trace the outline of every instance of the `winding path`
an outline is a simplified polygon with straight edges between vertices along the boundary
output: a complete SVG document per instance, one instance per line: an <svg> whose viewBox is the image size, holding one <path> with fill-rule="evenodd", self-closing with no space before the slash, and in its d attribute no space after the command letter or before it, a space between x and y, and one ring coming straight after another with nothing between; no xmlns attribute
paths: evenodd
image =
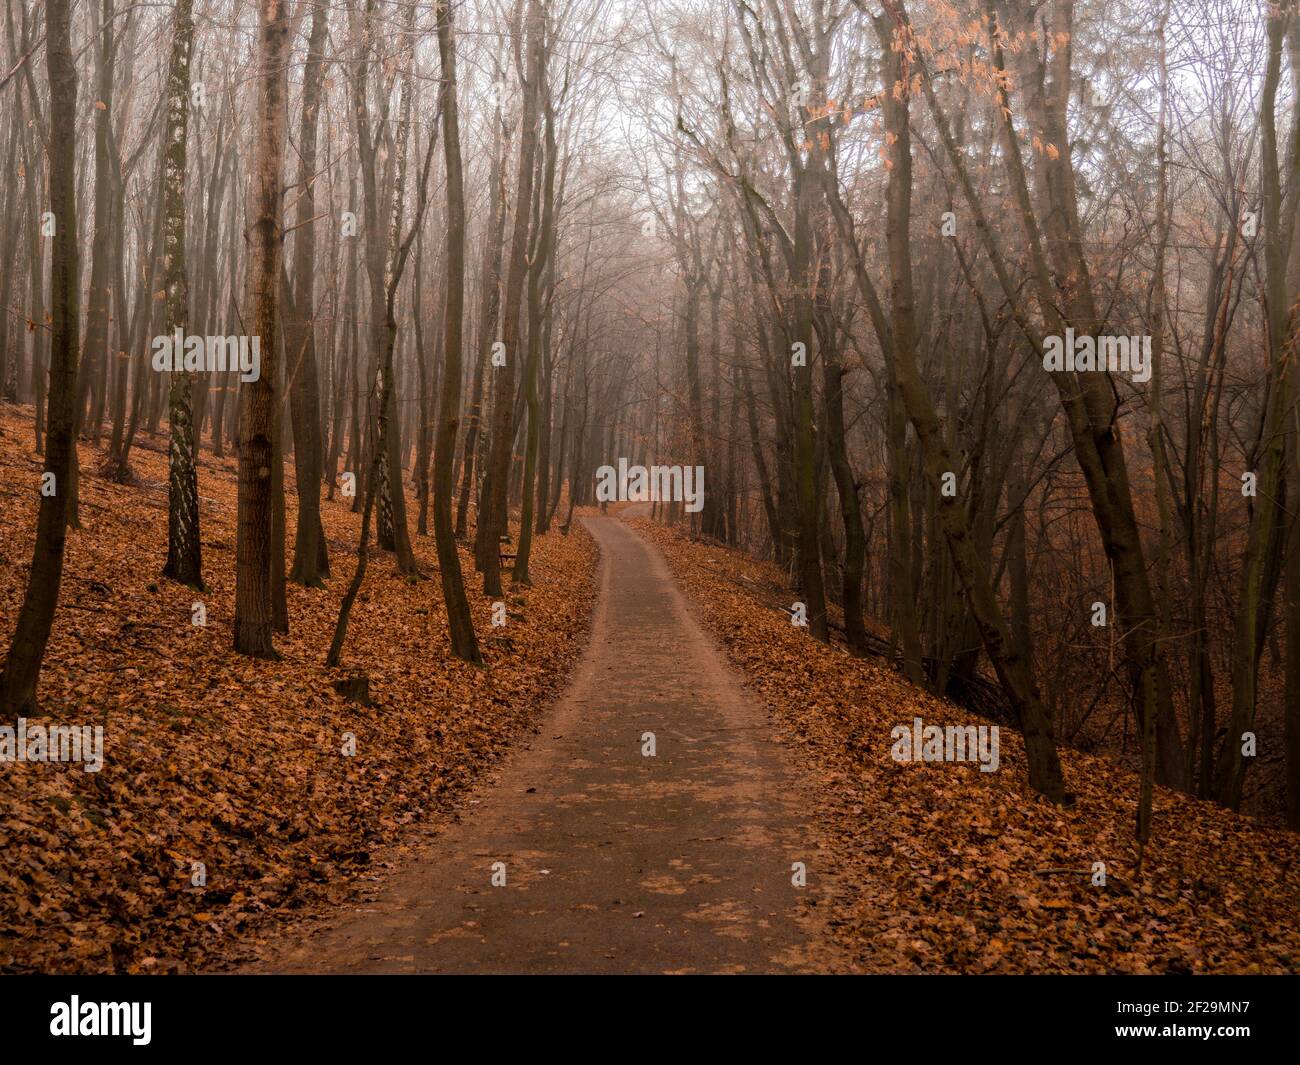
<svg viewBox="0 0 1300 1065"><path fill-rule="evenodd" d="M826 961L809 896L817 889L817 857L782 750L770 738L765 712L750 700L722 662L722 653L695 622L659 553L615 517L590 517L585 522L601 548L600 591L590 643L565 694L543 722L541 734L510 757L461 818L391 878L377 900L294 942L282 943L259 971L389 973L509 972L513 973L782 972L824 969ZM806 863L809 888L792 886L792 862ZM492 886L493 864L505 864L505 886ZM654 733L655 756L643 755L646 732Z"/></svg>

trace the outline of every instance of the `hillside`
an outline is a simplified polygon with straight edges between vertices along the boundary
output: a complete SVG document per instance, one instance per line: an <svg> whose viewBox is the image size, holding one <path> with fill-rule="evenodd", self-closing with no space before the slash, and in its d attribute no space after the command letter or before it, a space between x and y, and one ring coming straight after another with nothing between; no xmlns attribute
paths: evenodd
<svg viewBox="0 0 1300 1065"><path fill-rule="evenodd" d="M96 475L97 453L84 442L80 448L82 529L70 534L63 590L41 687L43 720L104 726L103 770L22 762L5 765L0 781L0 971L119 972L189 971L255 947L287 919L355 897L402 855L414 829L435 829L453 820L469 786L536 725L582 648L593 598L594 545L582 528L540 539L535 557L536 587L511 592L505 628L490 627L491 604L467 581L488 667L480 670L450 657L431 541L415 538L424 581L402 580L382 552L375 552L351 620L342 670L322 668L343 590L353 571L359 519L338 501L322 503L333 573L326 592L288 587L291 634L278 640L279 662L256 662L230 653L234 573L235 461L202 454L199 476L206 595L199 596L160 577L166 542L166 454L146 439L133 455L137 484L116 485ZM9 640L30 561L40 463L32 451L32 410L0 404L0 643ZM330 683L360 667L368 674L374 707L345 702ZM196 598L206 605L206 625L192 624ZM206 885L192 884L196 862L206 867ZM346 732L355 736L355 756L342 755Z"/></svg>

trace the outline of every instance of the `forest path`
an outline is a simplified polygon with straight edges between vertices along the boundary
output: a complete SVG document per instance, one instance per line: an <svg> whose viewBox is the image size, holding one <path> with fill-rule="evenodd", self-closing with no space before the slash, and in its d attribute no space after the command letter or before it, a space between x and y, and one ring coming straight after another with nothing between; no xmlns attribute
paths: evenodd
<svg viewBox="0 0 1300 1065"><path fill-rule="evenodd" d="M393 877L377 901L296 942L279 944L259 971L391 973L444 972L777 972L825 970L829 965L813 915L825 906L800 907L801 898L817 889L792 886L792 862L806 862L810 886L819 882L815 848L784 753L771 738L765 714L722 664L723 653L698 626L659 553L614 516L583 519L601 548L600 592L589 645L565 694L548 715L536 740L514 752L461 818ZM493 863L505 862L506 885L492 886ZM642 755L645 732L654 732L656 755Z"/></svg>

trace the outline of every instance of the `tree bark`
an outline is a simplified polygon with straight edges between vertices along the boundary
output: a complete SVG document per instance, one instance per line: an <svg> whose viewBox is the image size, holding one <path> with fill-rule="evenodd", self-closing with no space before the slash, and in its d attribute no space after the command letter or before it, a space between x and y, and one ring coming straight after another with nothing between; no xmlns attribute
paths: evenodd
<svg viewBox="0 0 1300 1065"><path fill-rule="evenodd" d="M509 532L507 503L515 429L514 410L516 383L515 367L520 358L519 322L525 276L531 204L538 136L544 20L540 0L527 0L527 63L514 223L506 286L502 334L506 363L495 371L496 390L487 476L477 518L483 535L483 593L493 596L503 595L498 550L499 539Z"/></svg>
<svg viewBox="0 0 1300 1065"><path fill-rule="evenodd" d="M10 721L36 710L37 684L59 597L66 541L67 491L74 446L79 316L75 125L70 116L77 115L77 74L71 46L69 0L46 0L46 51L51 110L67 118L53 123L49 135L49 203L56 222L50 269L51 319L49 412L43 474L53 477L53 492L41 494L30 576L0 680L0 716Z"/></svg>
<svg viewBox="0 0 1300 1065"><path fill-rule="evenodd" d="M194 32L190 0L177 0L174 17L164 132L165 147L163 261L166 313L163 334L174 340L178 329L183 337L189 324L189 291L185 250L186 226L185 199L190 81L190 62ZM168 404L170 436L169 466L168 550L163 576L202 591L200 521L197 480L195 431L191 396L193 376L183 365L184 351L173 349Z"/></svg>
<svg viewBox="0 0 1300 1065"><path fill-rule="evenodd" d="M278 308L282 261L282 193L287 101L287 67L289 12L287 0L260 0L254 121L253 163L247 212L249 251L246 284L247 311L244 317L260 338L261 365L259 379L242 384L240 392L237 558L234 645L236 652L260 658L276 657L273 641L272 562L272 473L275 421L279 413L276 368L278 345Z"/></svg>
<svg viewBox="0 0 1300 1065"><path fill-rule="evenodd" d="M444 2L438 9L437 30L442 73L444 155L447 180L447 284L444 314L444 364L441 376L441 394L433 463L433 522L442 588L453 652L462 659L476 664L482 662L464 585L452 519L453 467L460 413L465 256L465 211L458 109L455 40L450 5Z"/></svg>
<svg viewBox="0 0 1300 1065"><path fill-rule="evenodd" d="M327 11L324 0L313 0L311 25L304 72L302 114L298 144L300 185L294 237L294 304L296 328L288 331L290 410L292 423L298 512L293 563L288 579L309 587L323 587L323 580L330 575L328 554L320 512L320 494L323 471L319 389L316 354L314 296L316 247L315 226L316 203L315 190L319 114L326 64L323 53L327 31Z"/></svg>

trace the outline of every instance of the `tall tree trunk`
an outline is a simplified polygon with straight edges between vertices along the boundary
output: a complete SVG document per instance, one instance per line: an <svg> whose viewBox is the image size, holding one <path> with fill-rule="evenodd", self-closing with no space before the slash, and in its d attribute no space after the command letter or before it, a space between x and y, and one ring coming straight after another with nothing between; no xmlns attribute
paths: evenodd
<svg viewBox="0 0 1300 1065"><path fill-rule="evenodd" d="M1151 411L1149 438L1159 524L1155 560L1155 588L1157 603L1157 639L1164 645L1170 640L1172 625L1168 569L1171 555L1172 519L1166 487L1163 416L1162 403L1166 286L1165 273L1168 236L1168 175L1166 139L1169 94L1166 37L1170 3L1166 0L1157 27L1160 98L1157 128L1157 169L1156 244L1152 299L1152 368L1149 403ZM1136 836L1139 846L1137 872L1140 877L1147 844L1150 840L1153 814L1153 791L1157 758L1155 714L1146 714L1142 722L1141 773Z"/></svg>
<svg viewBox="0 0 1300 1065"><path fill-rule="evenodd" d="M111 176L111 126L116 48L113 0L100 0L95 26L100 37L96 71L94 209L90 276L87 297L86 330L80 366L78 412L81 417L89 393L96 411L90 423L97 439L102 421L108 348L111 293L110 278L115 219L121 209L116 185Z"/></svg>
<svg viewBox="0 0 1300 1065"><path fill-rule="evenodd" d="M806 603L806 616L810 631L815 638L825 642L829 637L820 545L820 503L817 490L816 438L813 417L812 372L813 350L813 293L816 267L812 221L816 209L817 191L811 174L804 168L796 172L793 266L795 293L793 300L794 315L792 341L804 345L804 357L793 366L793 422L795 506L799 584Z"/></svg>
<svg viewBox="0 0 1300 1065"><path fill-rule="evenodd" d="M455 41L450 4L439 6L437 28L442 71L444 157L447 179L447 286L444 313L444 356L433 474L433 518L441 581L453 652L467 662L482 662L465 589L452 521L453 466L459 422L462 373L462 335L465 259L465 212L458 109Z"/></svg>
<svg viewBox="0 0 1300 1065"><path fill-rule="evenodd" d="M10 721L36 710L37 684L59 597L64 559L69 480L74 441L79 317L75 124L70 117L77 114L77 74L71 46L69 0L46 0L46 51L51 110L64 118L51 124L48 144L50 209L56 222L50 269L51 322L49 410L43 481L53 477L51 492L41 494L30 576L0 680L0 716Z"/></svg>
<svg viewBox="0 0 1300 1065"><path fill-rule="evenodd" d="M190 0L176 0L166 102L163 246L166 315L163 332L173 343L178 331L185 336L189 323L189 296L185 252L185 201L188 118L190 98L190 63L194 32ZM163 575L196 590L202 590L200 524L196 459L196 445L191 398L193 375L183 366L184 352L173 346L168 406L170 431L169 468L168 552Z"/></svg>
<svg viewBox="0 0 1300 1065"><path fill-rule="evenodd" d="M282 191L287 102L287 73L289 10L287 0L260 0L256 73L256 107L254 113L253 163L247 212L249 251L246 283L248 308L245 317L260 337L261 367L258 379L241 385L240 396L237 560L234 647L239 653L262 658L276 657L273 641L272 564L272 473L275 421L279 413L276 366L278 359L278 308L282 261Z"/></svg>
<svg viewBox="0 0 1300 1065"><path fill-rule="evenodd" d="M1245 734L1252 729L1257 707L1259 658L1263 645L1264 623L1273 586L1272 563L1281 533L1282 499L1286 443L1283 430L1288 420L1286 404L1292 372L1287 364L1295 357L1300 308L1292 300L1287 267L1291 249L1287 236L1292 230L1297 198L1295 182L1300 169L1300 154L1293 145L1285 175L1280 165L1275 110L1285 36L1289 22L1296 16L1294 3L1272 7L1267 20L1268 57L1261 99L1261 170L1267 325L1269 352L1267 387L1268 402L1253 467L1257 474L1257 500L1252 508L1239 582L1239 593L1232 651L1232 704L1228 727L1215 766L1214 795L1218 802L1235 810L1240 803L1247 765L1243 752Z"/></svg>
<svg viewBox="0 0 1300 1065"><path fill-rule="evenodd" d="M827 427L826 436L828 459L835 482L845 536L845 553L842 582L842 602L847 643L856 650L866 650L866 634L862 596L865 559L865 539L857 484L848 458L843 403L843 379L846 373L841 361L835 334L836 325L830 319L829 308L821 315L818 330L824 382L823 388ZM828 289L830 279L828 275L818 287L819 296Z"/></svg>
<svg viewBox="0 0 1300 1065"><path fill-rule="evenodd" d="M314 293L316 248L315 228L318 121L326 64L323 53L329 20L324 0L313 0L311 25L304 71L302 114L298 144L300 185L294 239L294 306L297 329L289 329L290 399L298 506L294 558L288 580L311 587L323 587L323 579L330 575L328 553L320 513L320 496L323 468L319 391L315 339Z"/></svg>
<svg viewBox="0 0 1300 1065"><path fill-rule="evenodd" d="M495 372L496 391L487 477L484 488L485 500L480 503L478 522L484 533L483 579L485 595L503 595L498 550L499 539L509 532L507 503L515 429L514 412L516 381L515 367L520 358L519 323L524 284L541 98L541 76L544 20L540 0L527 0L527 66L516 194L517 198L506 287L502 333L506 363Z"/></svg>
<svg viewBox="0 0 1300 1065"><path fill-rule="evenodd" d="M434 410L428 371L429 354L426 348L424 325L423 275L424 271L423 232L417 235L414 269L412 283L413 325L415 341L415 362L418 386L418 423L416 441L416 494L419 505L417 535L428 536L428 516L430 499L429 468L431 458Z"/></svg>
<svg viewBox="0 0 1300 1065"><path fill-rule="evenodd" d="M493 119L494 147L489 182L489 235L483 251L480 274L480 310L475 343L473 377L463 450L461 484L457 506L455 530L458 539L465 540L467 533L469 499L475 486L474 473L481 432L485 368L497 325L500 306L501 271L503 253L506 209L506 158L509 152L509 130L502 121L500 100L498 100Z"/></svg>
<svg viewBox="0 0 1300 1065"><path fill-rule="evenodd" d="M522 491L520 534L512 580L521 584L530 584L529 566L533 536L536 501L536 477L540 434L542 430L539 383L543 322L542 289L552 253L555 198L556 147L553 108L549 93L544 56L539 74L545 107L545 145L542 188L540 194L540 216L535 227L536 235L528 275L528 314L529 330L527 364L525 370L525 392L528 411L528 421Z"/></svg>

